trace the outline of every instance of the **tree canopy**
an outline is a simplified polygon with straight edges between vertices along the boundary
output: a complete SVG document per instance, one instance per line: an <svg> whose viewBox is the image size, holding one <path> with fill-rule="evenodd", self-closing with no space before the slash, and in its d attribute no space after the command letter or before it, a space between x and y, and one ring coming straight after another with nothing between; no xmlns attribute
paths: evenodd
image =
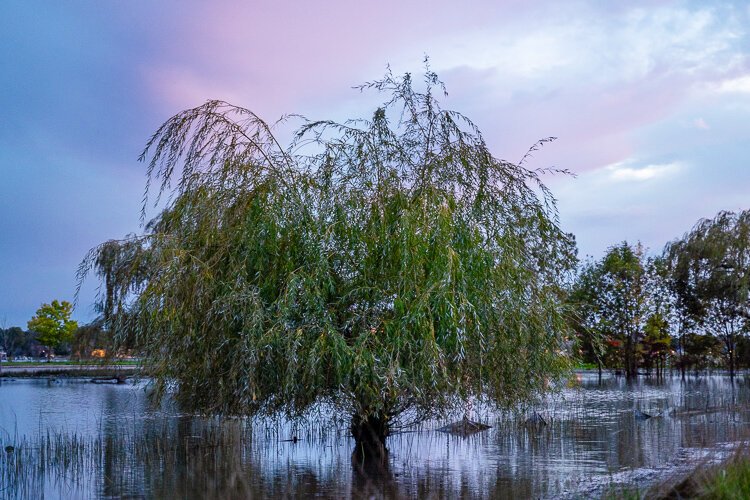
<svg viewBox="0 0 750 500"><path fill-rule="evenodd" d="M637 352L638 345L643 337L649 310L649 265L641 245L633 246L625 242L609 248L602 260L588 262L582 267L570 297L575 306L578 320L577 326L582 334L584 347L592 353L600 366L605 349L605 342L621 347L624 368L628 377L636 377L638 365ZM656 317L651 321L661 326L661 318ZM656 333L652 332L652 341Z"/></svg>
<svg viewBox="0 0 750 500"><path fill-rule="evenodd" d="M739 213L722 211L712 219L703 219L681 238L670 243L665 250L665 261L670 265L669 283L675 294L680 309L687 322L706 333L716 335L724 343L730 374L734 374L737 342L750 328L750 256L750 209Z"/></svg>
<svg viewBox="0 0 750 500"><path fill-rule="evenodd" d="M107 282L103 309L116 336L136 342L160 389L177 380L179 399L200 410L223 413L300 415L320 401L352 416L352 431L359 441L366 427L382 442L392 427L457 408L477 397L506 407L542 394L568 365L563 350L567 329L561 298L562 282L575 265L575 243L559 226L554 201L537 171L493 157L478 128L462 114L443 109L435 96L444 90L436 75L427 70L422 91L417 91L410 75L385 77L360 88L385 94L385 102L368 118L342 122L301 120L289 145L283 148L269 125L246 109L215 100L177 114L162 125L150 139L141 158L148 162L147 192L168 197L166 209L138 236L97 246L82 263L80 277L94 267Z"/></svg>
<svg viewBox="0 0 750 500"><path fill-rule="evenodd" d="M23 348L24 344L28 344L28 337L25 331L19 327L11 327L9 328L0 328L0 349L6 352L9 359L16 355L16 353Z"/></svg>
<svg viewBox="0 0 750 500"><path fill-rule="evenodd" d="M599 261L588 260L580 269L568 298L574 311L571 323L577 334L579 353L584 361L612 368L625 367L631 377L639 365L650 373L654 367L658 377L668 365L681 370L684 377L688 368L701 369L725 365L732 377L738 367L748 367L750 359L750 266L750 209L739 212L721 211L712 218L701 219L683 236L668 243L660 256L646 257L639 247L634 248L626 243L609 248L605 256Z"/></svg>
<svg viewBox="0 0 750 500"><path fill-rule="evenodd" d="M54 300L49 304L43 304L28 323L27 328L36 333L38 342L48 347L48 357L52 356L50 352L62 343L71 340L78 326L77 322L70 319L73 306L70 302Z"/></svg>

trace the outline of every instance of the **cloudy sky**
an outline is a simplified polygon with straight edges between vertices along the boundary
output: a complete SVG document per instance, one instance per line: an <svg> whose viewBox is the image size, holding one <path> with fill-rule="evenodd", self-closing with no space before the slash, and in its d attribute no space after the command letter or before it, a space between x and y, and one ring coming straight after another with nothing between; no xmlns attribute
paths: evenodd
<svg viewBox="0 0 750 500"><path fill-rule="evenodd" d="M396 73L420 73L425 53L451 93L444 106L464 112L479 125L497 156L516 162L537 139L553 135L559 138L536 154L528 166L565 168L577 174L546 179L557 197L563 226L577 236L580 255L600 256L611 243L640 240L655 253L702 218L720 211L750 208L750 7L747 2L613 1L400 1L354 2L341 0L299 1L52 1L2 0L0 8L0 326L24 325L42 302L73 297L76 267L87 250L101 241L139 231L139 209L145 183L144 166L135 161L150 134L170 115L214 97L247 107L271 121L288 112L333 119L369 115L373 101L350 87L382 76L388 63ZM89 321L96 283L87 284L74 317Z"/></svg>

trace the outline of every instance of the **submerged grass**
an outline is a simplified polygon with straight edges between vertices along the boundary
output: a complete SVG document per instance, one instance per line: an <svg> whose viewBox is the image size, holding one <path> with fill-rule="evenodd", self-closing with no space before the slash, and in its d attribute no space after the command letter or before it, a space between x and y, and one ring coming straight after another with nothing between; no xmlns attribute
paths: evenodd
<svg viewBox="0 0 750 500"><path fill-rule="evenodd" d="M410 450L398 458L397 473L386 470L381 477L359 476L350 461L350 448L345 444L349 437L347 425L321 425L321 419L313 417L291 423L273 419L212 418L173 415L166 417L144 418L126 418L103 422L98 432L87 434L65 431L47 431L33 437L0 436L0 442L8 451L0 451L0 498L110 498L133 497L173 498L186 497L227 498L274 498L316 496L386 498L418 495L427 498L453 497L455 485L429 470L419 472L411 449L418 446L441 451L448 444L477 448L488 438L484 434L466 439L445 435L423 425L418 425L391 436L390 444L401 450ZM472 487L465 484L468 496L491 498ZM394 479L405 472L411 477L407 482ZM488 484L488 491L505 486ZM520 424L507 423L507 432ZM286 461L279 467L280 456L287 456Z"/></svg>
<svg viewBox="0 0 750 500"><path fill-rule="evenodd" d="M93 436L83 436L76 433L48 432L34 438L12 439L0 455L0 498L41 498L45 496L82 498L157 494L172 491L190 492L191 476L199 477L204 487L193 491L222 492L211 488L211 479L217 477L219 469L242 470L240 458L252 439L250 429L239 420L233 424L217 421L196 425L196 420L170 421L166 419L152 422L142 432L123 426L115 433L103 431ZM168 485L154 479L164 477L174 478ZM180 469L186 471L176 476L163 472Z"/></svg>
<svg viewBox="0 0 750 500"><path fill-rule="evenodd" d="M186 414L149 418L123 418L102 423L98 432L87 434L65 431L46 431L32 437L0 434L0 498L119 498L123 497L184 498L239 498L304 496L320 489L334 491L339 470L327 474L291 464L282 471L267 468L280 454L312 447L318 459L332 452L322 443L332 443L345 434L345 427L319 425L313 419L284 424L278 420L198 416ZM262 447L252 446L256 438L267 443ZM350 471L348 460L343 470Z"/></svg>
<svg viewBox="0 0 750 500"><path fill-rule="evenodd" d="M750 438L750 414L744 411L747 398L730 398L713 386L700 385L701 392L691 399L680 396L666 399L646 385L620 390L614 379L580 393L570 390L539 405L519 408L517 412L498 412L477 404L473 409L472 418L492 425L492 430L465 438L438 433L435 429L464 416L460 413L445 421L433 421L400 429L388 438L391 471L376 480L362 479L351 463L351 439L345 414L338 421L330 413L334 410L322 405L301 420L203 417L182 413L178 405L149 408L159 413L137 410L99 421L82 433L41 430L32 437L18 437L18 429L0 433L0 498L42 498L199 497L222 498L285 497L389 498L394 497L537 498L566 493L566 498L592 497L619 498L678 498L702 495L706 498L749 498L746 488L732 494L728 486L737 482L734 471L726 470L721 478L728 483L710 491L702 474L715 460L735 453L733 443ZM689 448L666 467L652 470L642 461L628 461L629 443L640 443L647 450L662 444L665 433L678 432L683 444L675 449ZM690 476L697 484L678 491L680 496L668 496L698 460L704 460L705 467ZM675 474L675 480L658 491L646 489L663 474ZM590 448L605 440L618 454L596 453ZM529 425L527 417L537 412L545 417L547 425ZM608 479L619 482L607 491L607 472L601 470L604 462L614 464ZM660 416L642 421L635 420L634 408ZM718 447L718 457L702 453L703 447ZM584 448L560 448L584 440ZM629 471L644 468L646 475L629 475Z"/></svg>

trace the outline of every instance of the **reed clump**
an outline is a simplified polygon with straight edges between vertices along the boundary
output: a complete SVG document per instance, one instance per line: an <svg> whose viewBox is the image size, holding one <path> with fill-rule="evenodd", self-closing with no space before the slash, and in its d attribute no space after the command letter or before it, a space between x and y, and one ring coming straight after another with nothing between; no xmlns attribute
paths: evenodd
<svg viewBox="0 0 750 500"><path fill-rule="evenodd" d="M228 422L213 418L208 422L186 418L182 420L156 419L142 429L129 427L123 422L116 433L103 429L100 433L88 436L75 433L50 431L37 436L8 439L0 456L0 498L41 498L53 491L56 495L80 498L156 494L160 491L165 494L170 490L188 492L190 487L202 492L221 494L228 484L238 493L235 488L242 483L243 456L252 440L249 426L243 421ZM164 473L176 470L185 472L175 475ZM211 478L222 478L220 483L212 484ZM197 478L202 484L196 484L190 478ZM171 477L171 481L161 481L165 477Z"/></svg>

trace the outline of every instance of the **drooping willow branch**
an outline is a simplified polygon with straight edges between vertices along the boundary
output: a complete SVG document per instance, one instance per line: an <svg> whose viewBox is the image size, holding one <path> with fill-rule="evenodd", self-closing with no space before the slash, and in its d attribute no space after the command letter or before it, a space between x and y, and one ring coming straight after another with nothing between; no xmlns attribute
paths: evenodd
<svg viewBox="0 0 750 500"><path fill-rule="evenodd" d="M386 101L367 118L342 122L303 120L287 147L282 147L269 126L250 111L215 100L173 116L151 137L141 158L148 163L144 214L152 184L158 184L156 200L167 194L166 208L146 227L144 235L94 248L81 265L80 279L93 267L105 283L102 307L144 355L161 388L176 380L181 400L206 411L299 415L320 400L358 416L378 415L390 421L434 416L478 397L506 407L539 395L567 364L562 347L566 332L560 289L575 260L575 243L559 226L554 199L536 171L496 158L489 150L477 126L458 112L442 109L435 95L445 88L428 69L423 92L415 91L411 76L395 77L390 72L381 80L363 85L362 90L384 92Z"/></svg>

